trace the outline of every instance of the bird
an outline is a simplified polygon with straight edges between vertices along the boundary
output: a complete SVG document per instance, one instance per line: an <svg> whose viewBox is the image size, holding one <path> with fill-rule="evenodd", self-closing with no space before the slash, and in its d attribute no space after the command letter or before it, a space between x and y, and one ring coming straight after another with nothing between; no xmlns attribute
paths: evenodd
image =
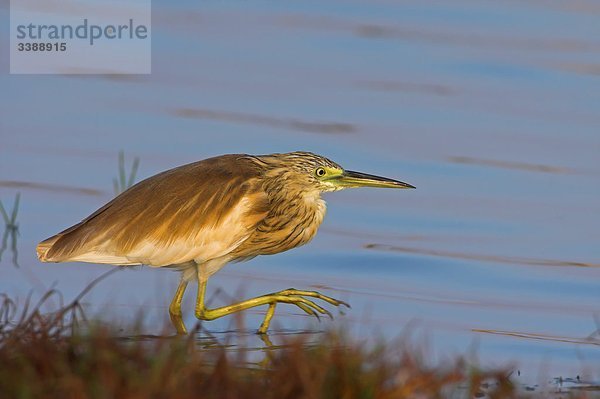
<svg viewBox="0 0 600 399"><path fill-rule="evenodd" d="M195 309L195 318L205 321L212 320L257 306L268 306L258 334L266 334L278 303L294 305L310 316L332 315L318 300L337 307L349 306L346 302L312 291L291 288L212 309L206 306L205 299L208 279L228 263L245 261L260 255L272 255L306 244L314 237L325 216L327 203L320 197L322 193L357 187L374 187L406 189L415 187L402 181L348 170L327 158L310 152L297 151L264 155L232 154L218 156L180 166L152 176L132 186L80 222L39 243L36 248L39 260L43 262L83 262L121 266L142 265L158 268L175 268L181 272L180 281L169 307L169 316L178 333L188 333L182 319L181 303L188 283L196 280L198 284Z"/></svg>

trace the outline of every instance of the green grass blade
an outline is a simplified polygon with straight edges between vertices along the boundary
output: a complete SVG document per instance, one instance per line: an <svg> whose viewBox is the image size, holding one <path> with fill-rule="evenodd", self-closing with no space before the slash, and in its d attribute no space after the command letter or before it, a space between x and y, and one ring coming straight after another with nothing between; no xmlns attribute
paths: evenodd
<svg viewBox="0 0 600 399"><path fill-rule="evenodd" d="M16 226L16 220L18 212L20 201L20 193L19 191L16 195L14 205L11 216L10 223L12 226Z"/></svg>
<svg viewBox="0 0 600 399"><path fill-rule="evenodd" d="M7 227L4 232L2 238L2 243L0 246L0 262L3 254L6 249L7 249L7 245L10 231L11 230Z"/></svg>
<svg viewBox="0 0 600 399"><path fill-rule="evenodd" d="M131 187L134 184L140 161L139 157L135 157L133 163L131 171L128 182L127 183L127 188Z"/></svg>
<svg viewBox="0 0 600 399"><path fill-rule="evenodd" d="M113 185L115 197L116 196L120 194L120 192L119 186L117 178L113 178Z"/></svg>
<svg viewBox="0 0 600 399"><path fill-rule="evenodd" d="M0 213L1 213L3 218L5 222L6 227L7 226L10 224L10 220L6 211L1 201L0 202Z"/></svg>
<svg viewBox="0 0 600 399"><path fill-rule="evenodd" d="M121 192L124 191L126 183L125 162L124 155L124 151L120 150L122 151L119 151L119 170L120 190Z"/></svg>

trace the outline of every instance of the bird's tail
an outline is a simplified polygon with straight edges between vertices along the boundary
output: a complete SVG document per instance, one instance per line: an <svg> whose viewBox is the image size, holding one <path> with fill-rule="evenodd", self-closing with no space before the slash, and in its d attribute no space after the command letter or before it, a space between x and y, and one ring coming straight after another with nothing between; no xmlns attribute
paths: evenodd
<svg viewBox="0 0 600 399"><path fill-rule="evenodd" d="M57 262L60 260L48 255L53 246L56 242L61 236L61 234L57 234L39 243L36 248L37 255L40 261L45 262Z"/></svg>
<svg viewBox="0 0 600 399"><path fill-rule="evenodd" d="M42 262L64 262L75 261L121 265L137 265L141 262L129 260L125 255L118 254L113 251L106 251L102 244L103 241L111 241L105 237L111 232L98 233L97 228L94 224L94 219L108 208L112 202L106 205L84 220L74 225L39 243L36 248L38 258Z"/></svg>
<svg viewBox="0 0 600 399"><path fill-rule="evenodd" d="M63 262L76 261L120 265L137 265L142 264L138 261L128 259L125 255L121 255L106 251L96 246L97 241L90 239L90 230L83 227L83 223L79 223L39 243L36 248L38 258L42 262Z"/></svg>

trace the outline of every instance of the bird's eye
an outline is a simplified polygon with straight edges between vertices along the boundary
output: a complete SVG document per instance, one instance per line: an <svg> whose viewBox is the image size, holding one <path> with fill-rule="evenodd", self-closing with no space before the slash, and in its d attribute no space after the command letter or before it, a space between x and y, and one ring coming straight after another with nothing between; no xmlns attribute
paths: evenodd
<svg viewBox="0 0 600 399"><path fill-rule="evenodd" d="M326 172L326 170L325 169L320 167L321 168L317 168L315 172L316 176L321 177L325 176Z"/></svg>

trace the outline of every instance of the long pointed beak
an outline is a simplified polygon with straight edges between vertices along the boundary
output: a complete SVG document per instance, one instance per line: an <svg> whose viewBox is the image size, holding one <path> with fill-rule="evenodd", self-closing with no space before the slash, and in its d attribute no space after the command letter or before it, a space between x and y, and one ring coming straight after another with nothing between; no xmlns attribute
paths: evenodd
<svg viewBox="0 0 600 399"><path fill-rule="evenodd" d="M346 187L369 187L392 188L401 188L399 189L416 188L413 185L396 180L374 175L352 171L346 171L335 179L337 184Z"/></svg>

